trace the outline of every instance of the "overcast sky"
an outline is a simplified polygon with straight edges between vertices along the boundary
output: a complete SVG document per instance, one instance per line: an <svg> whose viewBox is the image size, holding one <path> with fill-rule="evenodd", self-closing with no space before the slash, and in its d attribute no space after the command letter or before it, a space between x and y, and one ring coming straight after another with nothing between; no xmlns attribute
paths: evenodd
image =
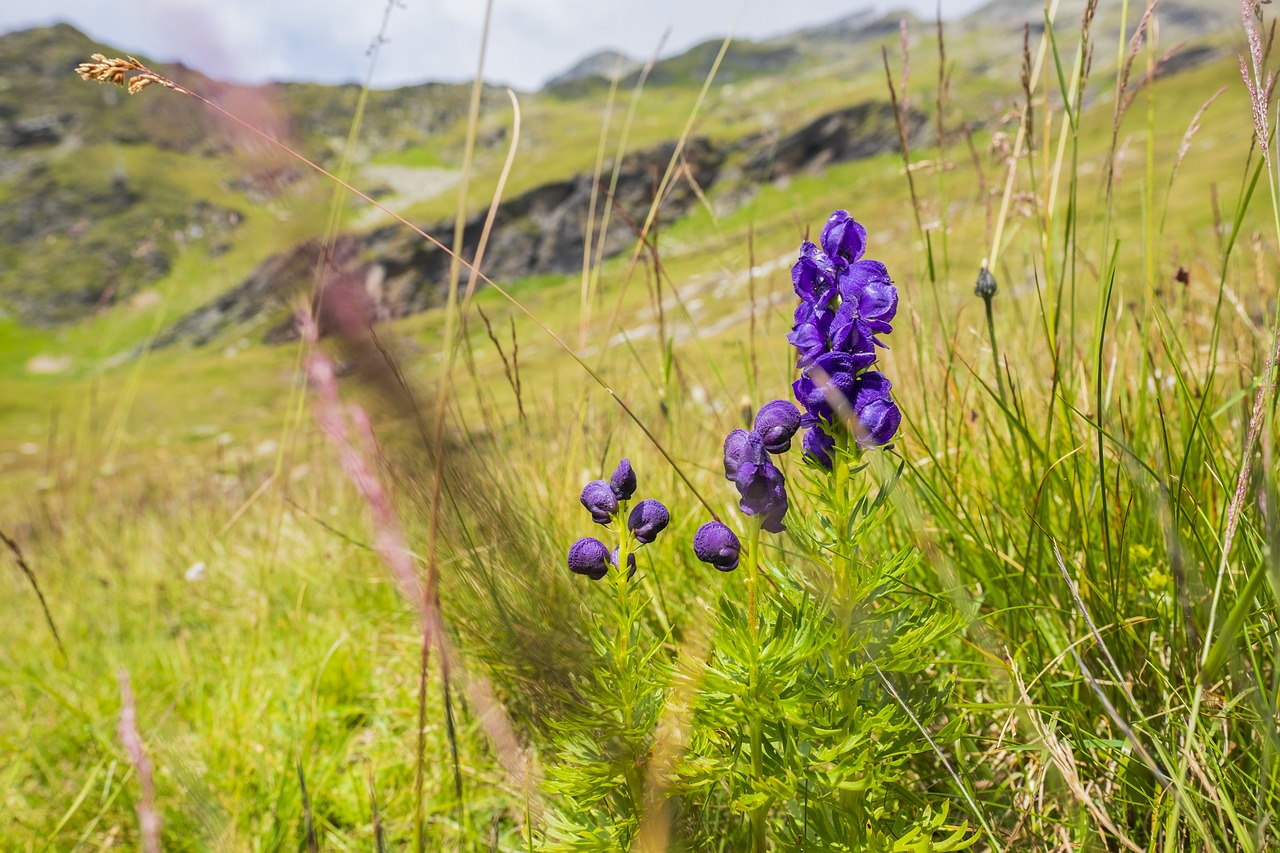
<svg viewBox="0 0 1280 853"><path fill-rule="evenodd" d="M0 33L65 20L104 43L160 60L179 60L213 76L245 82L272 80L363 81L368 69L367 49L380 29L387 0L50 0L46 2L7 2L0 4ZM665 52L669 54L731 31L748 38L765 37L824 22L876 5L883 10L906 7L932 18L935 0L570 0L495 0L485 78L532 90L583 56L604 48L619 49L640 59L651 55L666 28L672 28ZM374 83L383 87L427 80L462 80L474 75L484 9L484 0L399 0L389 19L389 40L378 58ZM983 0L942 0L943 15L950 18L978 7Z"/></svg>

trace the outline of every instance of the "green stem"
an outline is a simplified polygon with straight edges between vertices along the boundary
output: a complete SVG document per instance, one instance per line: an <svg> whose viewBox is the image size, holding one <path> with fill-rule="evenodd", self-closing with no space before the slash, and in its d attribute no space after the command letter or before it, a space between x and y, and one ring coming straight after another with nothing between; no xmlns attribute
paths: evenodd
<svg viewBox="0 0 1280 853"><path fill-rule="evenodd" d="M748 627L751 637L748 694L748 706L751 710L749 727L752 777L758 786L764 776L763 765L763 720L760 713L759 682L759 665L760 659L758 605L758 580L761 525L758 517L751 520L747 545L748 549L746 563L748 602ZM753 809L750 818L754 853L764 853L767 847L767 828L766 821L769 805L767 801Z"/></svg>
<svg viewBox="0 0 1280 853"><path fill-rule="evenodd" d="M984 296L985 310L987 323L995 370L997 385L1001 401L1005 401L1005 395L1001 368L994 324L992 298Z"/></svg>
<svg viewBox="0 0 1280 853"><path fill-rule="evenodd" d="M632 625L632 615L629 598L628 564L632 548L631 535L625 521L628 516L627 501L622 501L616 517L621 526L618 548L618 559L612 575L616 593L615 670L619 681L623 686L621 699L624 729L629 731L633 726L634 707L631 680L628 674ZM635 814L640 817L643 806L643 780L631 756L625 755L624 774Z"/></svg>

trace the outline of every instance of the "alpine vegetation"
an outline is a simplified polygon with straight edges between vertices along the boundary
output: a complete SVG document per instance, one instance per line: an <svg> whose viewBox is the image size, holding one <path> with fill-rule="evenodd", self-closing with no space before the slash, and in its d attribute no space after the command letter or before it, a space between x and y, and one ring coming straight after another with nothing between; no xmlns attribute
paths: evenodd
<svg viewBox="0 0 1280 853"><path fill-rule="evenodd" d="M953 824L935 785L916 784L933 764L931 750L950 739L950 728L936 726L951 693L946 679L921 677L933 661L929 651L956 628L956 620L904 593L900 581L915 552L872 553L863 546L868 534L885 515L896 476L875 484L862 455L888 448L902 419L883 374L870 369L896 310L897 292L882 263L861 260L866 231L841 210L822 232L823 249L806 242L793 276L801 302L791 340L801 342L795 393L805 411L786 399L771 400L756 412L750 429L733 429L723 441L723 476L736 487L738 514L704 523L692 538L696 559L727 575L741 568L742 586L728 577L710 614L709 651L681 666L672 641L682 629L654 616L654 592L677 563L657 551L636 580L636 550L653 544L672 519L666 505L652 498L634 501L637 474L625 458L609 478L588 482L579 498L592 520L610 530L614 542L582 537L567 552L570 571L597 580L612 578L612 595L590 607L589 636L599 662L578 686L582 701L552 726L558 737L546 784L552 804L544 839L549 850L637 849L645 824L660 807L694 848L852 850L954 850L978 840L965 823ZM657 761L663 708L691 703L686 750L675 760ZM797 433L805 428L804 451L789 477L783 471Z"/></svg>

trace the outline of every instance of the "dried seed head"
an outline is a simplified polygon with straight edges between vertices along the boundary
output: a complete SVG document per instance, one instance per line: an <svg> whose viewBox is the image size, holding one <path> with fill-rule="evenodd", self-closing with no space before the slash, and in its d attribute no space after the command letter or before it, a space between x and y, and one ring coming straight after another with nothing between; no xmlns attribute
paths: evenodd
<svg viewBox="0 0 1280 853"><path fill-rule="evenodd" d="M136 94L147 86L157 82L155 78L144 75L137 75L129 83L127 88L128 94Z"/></svg>
<svg viewBox="0 0 1280 853"><path fill-rule="evenodd" d="M79 64L75 72L85 80L125 87L130 94L135 94L153 83L158 83L169 88L175 88L173 83L153 72L135 58L108 58L101 54L92 54L92 61ZM128 76L130 72L135 73L131 80Z"/></svg>

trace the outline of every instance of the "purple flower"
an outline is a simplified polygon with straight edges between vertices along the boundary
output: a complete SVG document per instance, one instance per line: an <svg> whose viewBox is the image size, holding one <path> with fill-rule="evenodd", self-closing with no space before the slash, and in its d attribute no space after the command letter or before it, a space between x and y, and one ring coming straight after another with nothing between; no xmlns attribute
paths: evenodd
<svg viewBox="0 0 1280 853"><path fill-rule="evenodd" d="M839 289L842 299L842 308L850 305L870 331L887 334L892 331L891 321L895 317L898 301L898 293L884 264L878 261L864 260L852 264L840 274Z"/></svg>
<svg viewBox="0 0 1280 853"><path fill-rule="evenodd" d="M817 326L809 324L805 324L796 327L787 336L788 341L795 347L798 353L797 367L804 368L810 365L819 356L828 350L827 334Z"/></svg>
<svg viewBox="0 0 1280 853"><path fill-rule="evenodd" d="M804 458L812 461L830 471L834 465L831 454L835 445L835 439L818 424L814 424L806 431L802 441L804 452Z"/></svg>
<svg viewBox="0 0 1280 853"><path fill-rule="evenodd" d="M794 326L807 325L814 325L825 333L829 329L831 321L834 315L834 310L828 302L817 303L800 300L793 314Z"/></svg>
<svg viewBox="0 0 1280 853"><path fill-rule="evenodd" d="M806 460L831 470L836 438L853 430L859 450L889 444L901 424L901 412L890 394L890 382L880 373L870 369L877 361L877 348L886 346L877 336L891 333L898 305L898 292L883 262L862 259L867 245L867 230L844 210L836 210L825 223L817 245L805 240L792 271L795 290L800 299L788 340L797 349L800 378L793 382L794 395L803 410L798 425L807 430L802 441ZM780 525L785 509L785 494L759 463L745 465L738 450L732 470L725 468L743 496L743 512L765 515L769 524ZM765 449L777 453L789 447L789 440L775 442L770 434ZM757 422L757 432L767 431Z"/></svg>
<svg viewBox="0 0 1280 853"><path fill-rule="evenodd" d="M876 359L872 330L867 322L860 316L856 303L845 301L840 305L831 324L830 335L830 347L832 351L851 355L855 369L869 367Z"/></svg>
<svg viewBox="0 0 1280 853"><path fill-rule="evenodd" d="M858 447L866 448L888 444L896 433L901 423L901 412L890 395L891 383L884 375L876 371L869 371L858 377L852 400L854 413L861 427L856 438Z"/></svg>
<svg viewBox="0 0 1280 853"><path fill-rule="evenodd" d="M852 264L860 259L865 249L867 236L865 228L859 223L851 218L846 210L836 210L830 217L822 230L820 241L823 251L836 265Z"/></svg>
<svg viewBox="0 0 1280 853"><path fill-rule="evenodd" d="M764 445L763 441L757 433L735 428L726 438L724 444L724 467L726 479L736 480L739 469L744 463L759 464L766 458Z"/></svg>
<svg viewBox="0 0 1280 853"><path fill-rule="evenodd" d="M573 573L586 575L593 580L600 580L607 572L610 553L606 546L598 540L593 538L581 538L572 544L568 553L568 566Z"/></svg>
<svg viewBox="0 0 1280 853"><path fill-rule="evenodd" d="M779 399L765 404L757 413L754 424L754 430L761 438L766 450L772 453L784 453L790 449L791 440L800 425L800 413L791 402Z"/></svg>
<svg viewBox="0 0 1280 853"><path fill-rule="evenodd" d="M631 510L628 521L629 528L640 543L645 544L651 543L664 528L668 525L670 518L667 508L659 501L652 499L644 499Z"/></svg>
<svg viewBox="0 0 1280 853"><path fill-rule="evenodd" d="M846 353L832 352L818 357L812 365L804 370L801 377L792 384L797 401L813 416L819 419L831 420L836 406L852 401L856 379L854 375L857 365L854 357Z"/></svg>
<svg viewBox="0 0 1280 853"><path fill-rule="evenodd" d="M619 508L618 499L609 483L602 480L596 480L588 483L583 489L580 500L583 505L591 514L594 521L599 524L607 525Z"/></svg>
<svg viewBox="0 0 1280 853"><path fill-rule="evenodd" d="M628 458L623 458L611 476L609 484L613 493L618 500L629 500L633 495L637 486L637 478Z"/></svg>
<svg viewBox="0 0 1280 853"><path fill-rule="evenodd" d="M636 556L634 551L628 553L628 573L627 577L629 581L636 572ZM615 547L610 555L610 564L617 568L619 560L620 548Z"/></svg>
<svg viewBox="0 0 1280 853"><path fill-rule="evenodd" d="M793 286L797 295L803 300L811 303L824 304L834 295L836 288L836 270L830 258L812 242L806 241L802 244L799 260L793 265L792 272Z"/></svg>
<svg viewBox="0 0 1280 853"><path fill-rule="evenodd" d="M720 571L727 572L734 570L738 566L741 547L738 537L724 523L713 521L702 525L696 533L693 542L694 553L699 560L710 564Z"/></svg>
<svg viewBox="0 0 1280 853"><path fill-rule="evenodd" d="M788 508L784 477L778 468L767 458L761 464L745 463L739 468L735 482L740 494L739 508L745 514L750 516L763 515L762 528L768 532L779 533L786 529L781 521Z"/></svg>

